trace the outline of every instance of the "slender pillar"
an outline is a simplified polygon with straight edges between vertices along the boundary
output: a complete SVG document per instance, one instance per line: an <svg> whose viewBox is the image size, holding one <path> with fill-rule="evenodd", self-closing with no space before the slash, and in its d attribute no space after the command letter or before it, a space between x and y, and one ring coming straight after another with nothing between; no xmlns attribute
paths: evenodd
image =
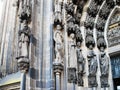
<svg viewBox="0 0 120 90"><path fill-rule="evenodd" d="M56 79L56 90L61 90L61 88L60 85L61 87L60 80L61 82L60 74L61 73L57 72L55 73Z"/></svg>
<svg viewBox="0 0 120 90"><path fill-rule="evenodd" d="M61 73L63 69L63 65L60 63L53 63L53 67L55 76L55 83L56 81L55 86L55 90L61 90Z"/></svg>
<svg viewBox="0 0 120 90"><path fill-rule="evenodd" d="M20 90L25 90L26 86L26 85L25 81L26 83L26 77L25 73L22 73L21 76L21 80L22 78L21 83L20 88L21 86Z"/></svg>

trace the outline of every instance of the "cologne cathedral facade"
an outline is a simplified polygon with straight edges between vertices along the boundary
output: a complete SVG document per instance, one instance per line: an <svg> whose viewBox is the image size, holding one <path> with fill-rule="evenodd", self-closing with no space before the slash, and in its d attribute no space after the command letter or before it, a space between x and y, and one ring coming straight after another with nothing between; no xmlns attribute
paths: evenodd
<svg viewBox="0 0 120 90"><path fill-rule="evenodd" d="M120 0L0 0L0 90L120 90Z"/></svg>

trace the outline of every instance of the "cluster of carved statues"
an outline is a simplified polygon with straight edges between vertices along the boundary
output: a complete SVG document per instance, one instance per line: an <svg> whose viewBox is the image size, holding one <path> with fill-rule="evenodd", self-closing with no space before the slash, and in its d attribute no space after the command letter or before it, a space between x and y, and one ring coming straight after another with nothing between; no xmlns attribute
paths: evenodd
<svg viewBox="0 0 120 90"><path fill-rule="evenodd" d="M77 0L76 1L76 2L73 0L71 0L65 4L66 14L66 20L67 22L66 27L67 25L68 43L68 82L77 84L76 83L80 86L83 86L84 84L83 75L84 77L85 71L85 59L82 54L81 43L82 45L83 40L80 28L80 21L83 7L86 1L82 0L81 1ZM102 4L103 0L95 0L92 2L90 2L94 5L90 7L89 8L87 12L88 12L88 16L86 19L85 27L86 31L85 43L88 49L88 53L87 56L89 72L88 81L90 87L97 87L97 82L96 77L98 66L98 62L97 57L94 51L95 43L93 35L94 21L95 21L94 16L95 18L98 12L96 12L94 11L101 7L97 6L98 5ZM104 18L108 16L103 17L104 13L109 12L108 8L110 9L110 7L106 8L108 9L101 10L102 14L98 14L100 15L98 19L99 19L96 26L96 29L98 29L97 36L98 34L97 43L98 48L100 51L99 60L100 64L101 76L101 85L106 85L104 86L108 85L106 83L108 82L103 82L103 78L107 79L105 80L107 81L109 68L109 60L107 56L105 51L106 45L104 38ZM62 6L62 2L58 0L55 4L55 9L54 28L54 39L55 45L54 43L55 55L55 62L61 63L63 62L64 54L64 40L63 35L64 35L62 30L64 25L63 24L62 15L62 11L63 7ZM112 2L107 3L108 4Z"/></svg>
<svg viewBox="0 0 120 90"><path fill-rule="evenodd" d="M80 28L80 21L82 13L83 5L86 2L84 1L80 1L75 3L73 0L73 2L71 1L66 4L67 20L67 31L69 39L68 44L69 44L68 47L69 60L68 71L68 82L71 83L76 83L80 86L83 86L84 82L83 81L83 76L85 72L84 71L85 64L85 60L82 54L81 45L83 40ZM81 4L82 2L82 6ZM77 64L77 68L76 66Z"/></svg>
<svg viewBox="0 0 120 90"><path fill-rule="evenodd" d="M19 29L20 28L18 35L19 35L18 38L18 57L17 55L18 65L19 69L23 72L26 72L28 70L29 64L29 50L30 38L31 30L30 32L30 27L28 25L30 22L31 16L30 5L30 1L28 0L21 0L17 3L19 3L18 9L19 9L18 15L19 17L20 25Z"/></svg>

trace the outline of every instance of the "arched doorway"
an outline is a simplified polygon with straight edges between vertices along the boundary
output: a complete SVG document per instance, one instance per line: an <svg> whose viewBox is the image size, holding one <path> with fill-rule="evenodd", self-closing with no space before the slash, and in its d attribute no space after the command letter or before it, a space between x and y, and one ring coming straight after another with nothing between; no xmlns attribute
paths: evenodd
<svg viewBox="0 0 120 90"><path fill-rule="evenodd" d="M113 80L114 90L120 90L120 47L119 49L120 42L120 38L119 40L120 36L120 8L118 7L119 8L115 8L115 10L114 10L112 15L111 16L109 23L107 34L108 43L110 56L111 61L111 65Z"/></svg>

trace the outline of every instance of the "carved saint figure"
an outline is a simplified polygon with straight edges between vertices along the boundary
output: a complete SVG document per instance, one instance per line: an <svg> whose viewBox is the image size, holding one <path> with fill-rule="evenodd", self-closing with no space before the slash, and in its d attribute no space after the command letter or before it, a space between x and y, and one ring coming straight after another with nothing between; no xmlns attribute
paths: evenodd
<svg viewBox="0 0 120 90"><path fill-rule="evenodd" d="M102 47L100 48L102 52L101 51L100 58L100 63L101 75L103 76L107 76L109 72L109 59L103 49L105 47Z"/></svg>
<svg viewBox="0 0 120 90"><path fill-rule="evenodd" d="M56 30L54 33L55 47L55 53L56 57L55 57L57 62L62 62L63 52L63 36L61 31L60 30ZM58 27L57 26L57 28L58 28Z"/></svg>
<svg viewBox="0 0 120 90"><path fill-rule="evenodd" d="M81 42L77 42L77 51L76 49L77 56L78 68L78 72L83 74L84 70L84 66L85 60L84 59L81 51L82 51L80 48Z"/></svg>
<svg viewBox="0 0 120 90"><path fill-rule="evenodd" d="M75 63L72 63L76 61L76 56L75 58L76 54L76 50L75 49L76 45L75 38L75 34L73 33L70 34L69 43L69 58L70 66L72 67L76 67Z"/></svg>
<svg viewBox="0 0 120 90"><path fill-rule="evenodd" d="M28 57L29 53L28 55L29 49L28 51L29 45L29 43L30 39L29 41L30 37L29 39L30 35L30 29L26 23L26 22L25 20L22 24L24 25L22 26L20 31L19 32L19 57L18 55L19 58L23 57L28 58Z"/></svg>
<svg viewBox="0 0 120 90"><path fill-rule="evenodd" d="M92 75L96 75L98 65L97 61L96 56L93 50L90 50L87 57L88 57L89 65L89 75L94 76ZM91 46L91 45L90 44L90 46Z"/></svg>
<svg viewBox="0 0 120 90"><path fill-rule="evenodd" d="M16 58L18 61L18 66L21 71L22 72L26 72L28 70L29 64L29 50L30 36L30 28L29 28L26 20L24 20L22 24L21 22L21 29L19 31L19 35L18 50L18 57Z"/></svg>

